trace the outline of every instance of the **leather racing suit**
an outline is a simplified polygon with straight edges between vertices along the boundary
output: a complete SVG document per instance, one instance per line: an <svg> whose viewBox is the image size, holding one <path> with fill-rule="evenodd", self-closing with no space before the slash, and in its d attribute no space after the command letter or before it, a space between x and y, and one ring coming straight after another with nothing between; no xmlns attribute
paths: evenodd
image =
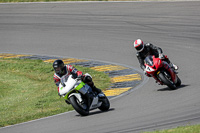
<svg viewBox="0 0 200 133"><path fill-rule="evenodd" d="M81 76L79 77L81 77L83 82L88 84L92 89L92 90L98 94L103 91L99 90L101 89L96 88L93 81L92 82L92 77L87 75L83 75L83 74L82 72L77 70L76 68L71 65L65 65L64 67L64 71L62 75L54 73L54 74L53 78L56 85L57 86L59 86L61 77L64 75L68 75L72 74L72 76L77 77ZM59 93L59 87L58 89L58 95Z"/></svg>
<svg viewBox="0 0 200 133"><path fill-rule="evenodd" d="M141 70L145 70L144 59L149 55L154 55L157 59L158 57L165 61L169 64L170 64L171 67L173 67L172 63L170 61L165 54L164 56L163 53L163 52L161 48L149 43L145 44L144 43L144 47L143 51L139 52L138 51L136 55L139 61L140 65L140 67L143 69Z"/></svg>

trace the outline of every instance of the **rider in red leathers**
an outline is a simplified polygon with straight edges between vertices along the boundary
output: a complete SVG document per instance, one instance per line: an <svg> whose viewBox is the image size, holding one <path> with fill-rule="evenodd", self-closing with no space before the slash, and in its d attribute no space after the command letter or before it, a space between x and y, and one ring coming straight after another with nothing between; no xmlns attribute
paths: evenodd
<svg viewBox="0 0 200 133"><path fill-rule="evenodd" d="M83 82L88 84L92 89L92 90L98 94L102 92L100 89L96 88L93 81L92 82L92 78L89 74L87 75L83 75L83 73L82 72L77 70L76 68L71 65L64 65L64 62L61 60L55 60L53 64L54 72L55 70L54 76L53 78L56 85L59 86L60 80L63 75L68 75L72 74L72 75L74 78L79 77L81 78ZM58 90L58 95L59 93L59 88Z"/></svg>
<svg viewBox="0 0 200 133"><path fill-rule="evenodd" d="M163 53L162 49L154 45L149 43L145 44L143 42L141 39L137 39L136 41L135 39L134 46L137 51L137 54L136 55L139 61L140 65L140 66L143 70L145 74L145 75L149 76L151 76L147 74L145 70L144 59L149 55L155 55L153 56L158 57L163 60L167 62L175 72L176 73L178 73L174 70L178 70L178 66L175 65L171 63L167 56L165 55L163 55Z"/></svg>

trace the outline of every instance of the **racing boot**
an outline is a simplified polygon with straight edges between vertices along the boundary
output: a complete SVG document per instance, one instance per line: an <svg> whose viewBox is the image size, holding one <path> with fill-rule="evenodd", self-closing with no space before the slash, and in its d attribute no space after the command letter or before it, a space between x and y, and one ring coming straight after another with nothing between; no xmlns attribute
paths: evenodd
<svg viewBox="0 0 200 133"><path fill-rule="evenodd" d="M98 96L100 99L103 98L105 98L105 94L101 91L102 90L95 87L97 86L93 86L92 89Z"/></svg>
<svg viewBox="0 0 200 133"><path fill-rule="evenodd" d="M164 61L166 61L177 75L179 73L175 70L178 70L178 66L172 63L171 62L167 56L166 55Z"/></svg>
<svg viewBox="0 0 200 133"><path fill-rule="evenodd" d="M84 78L83 78L83 82L87 83L92 89L95 94L95 95L98 95L99 97L103 97L103 95L104 95L105 98L105 96L101 90L101 89L96 88L96 86L94 85L94 82L92 81L92 78L91 75L89 75L88 73L87 74L85 74ZM99 94L101 94L99 95ZM103 95L102 94L103 94Z"/></svg>
<svg viewBox="0 0 200 133"><path fill-rule="evenodd" d="M172 68L176 75L177 73L178 75L177 69L178 71L178 66L170 62L169 64L171 68Z"/></svg>
<svg viewBox="0 0 200 133"><path fill-rule="evenodd" d="M93 81L88 82L86 83L91 87L93 92L97 95L102 92L101 89L96 88L96 86L95 86Z"/></svg>
<svg viewBox="0 0 200 133"><path fill-rule="evenodd" d="M96 86L93 86L91 87L92 89L97 95L102 92L101 89L96 88Z"/></svg>
<svg viewBox="0 0 200 133"><path fill-rule="evenodd" d="M173 63L173 68L176 70L178 70L178 66L174 64Z"/></svg>

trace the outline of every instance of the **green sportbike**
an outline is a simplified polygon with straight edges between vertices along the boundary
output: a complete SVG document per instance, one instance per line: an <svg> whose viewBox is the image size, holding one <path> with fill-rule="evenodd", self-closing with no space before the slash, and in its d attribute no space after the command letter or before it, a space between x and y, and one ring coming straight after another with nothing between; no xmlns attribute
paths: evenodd
<svg viewBox="0 0 200 133"><path fill-rule="evenodd" d="M105 111L109 110L110 106L110 103L108 99L102 91L98 96L95 92L93 92L91 87L85 83L79 78L75 78L71 75L65 75L61 77L61 80L59 86L59 95L63 96L66 102L66 103L71 104L76 111L82 116L86 116L88 115L90 110L97 109L97 108L101 110L101 111Z"/></svg>

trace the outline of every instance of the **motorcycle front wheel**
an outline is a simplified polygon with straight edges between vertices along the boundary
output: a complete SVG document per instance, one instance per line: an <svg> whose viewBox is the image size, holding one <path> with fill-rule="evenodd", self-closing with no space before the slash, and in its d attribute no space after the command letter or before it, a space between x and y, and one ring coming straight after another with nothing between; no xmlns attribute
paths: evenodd
<svg viewBox="0 0 200 133"><path fill-rule="evenodd" d="M179 77L177 75L177 81L176 85L178 88L181 84L181 81Z"/></svg>
<svg viewBox="0 0 200 133"><path fill-rule="evenodd" d="M171 89L176 89L176 85L167 77L171 77L169 75L165 74L162 72L161 71L158 75L159 79L166 85Z"/></svg>
<svg viewBox="0 0 200 133"><path fill-rule="evenodd" d="M77 98L75 96L71 96L69 99L73 107L79 114L83 116L87 116L89 113L89 109L87 108L84 109L84 107L83 109L79 102Z"/></svg>

